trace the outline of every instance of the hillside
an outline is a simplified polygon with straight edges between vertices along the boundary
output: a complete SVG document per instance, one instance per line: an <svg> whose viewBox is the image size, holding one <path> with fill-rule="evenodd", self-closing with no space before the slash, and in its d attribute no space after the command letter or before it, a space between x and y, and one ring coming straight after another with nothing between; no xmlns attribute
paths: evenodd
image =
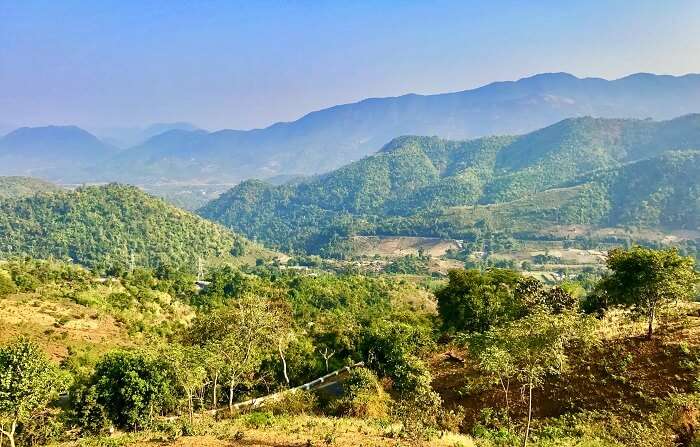
<svg viewBox="0 0 700 447"><path fill-rule="evenodd" d="M132 265L155 267L162 264L177 266L196 272L198 258L231 257L265 255L263 250L225 229L146 194L134 187L113 184L109 186L80 188L74 192L65 192L4 201L0 203L0 257L29 256L40 258L70 259L78 263L101 270L108 269L126 269Z"/></svg>
<svg viewBox="0 0 700 447"><path fill-rule="evenodd" d="M120 154L108 164L80 173L78 180L123 181L132 183L185 182L235 183L248 178L265 178L278 175L315 174L326 172L368 155L392 139L402 135L432 135L452 139L473 138L490 135L521 134L550 125L565 118L583 116L667 119L687 113L700 112L700 74L679 77L638 74L611 81L598 78L580 78L564 73L548 73L509 82L497 82L476 89L436 95L408 95L386 98L374 98L312 112L293 122L277 123L264 129L242 130L222 130L214 132L176 130L159 135Z"/></svg>
<svg viewBox="0 0 700 447"><path fill-rule="evenodd" d="M464 141L449 141L431 137L402 137L394 140L376 154L325 175L292 185L273 186L259 181L244 182L201 209L200 214L248 235L253 235L281 247L317 251L335 238L355 234L370 234L468 238L476 225L480 230L537 231L554 224L631 225L693 229L698 227L698 194L694 179L700 175L697 152L689 151L665 155L671 149L700 148L700 115L689 115L669 121L576 118L518 137L493 137Z"/></svg>
<svg viewBox="0 0 700 447"><path fill-rule="evenodd" d="M23 127L8 134L0 139L0 175L29 175L60 180L66 176L65 170L94 165L116 154L116 148L101 141L93 135L75 126L47 126L45 127Z"/></svg>
<svg viewBox="0 0 700 447"><path fill-rule="evenodd" d="M56 185L39 179L28 177L0 177L0 200L12 198L16 198L32 196L38 193L53 192L61 191L63 189Z"/></svg>

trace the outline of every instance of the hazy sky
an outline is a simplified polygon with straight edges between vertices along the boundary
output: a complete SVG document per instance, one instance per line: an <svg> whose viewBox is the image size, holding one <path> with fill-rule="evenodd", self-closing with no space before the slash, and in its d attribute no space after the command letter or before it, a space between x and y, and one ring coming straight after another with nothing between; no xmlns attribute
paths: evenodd
<svg viewBox="0 0 700 447"><path fill-rule="evenodd" d="M348 0L328 1L130 1L0 0L0 123L7 125L74 124L86 127L125 126L184 120L209 128L249 128L297 118L310 111L367 97L463 90L496 80L510 80L540 72L565 71L581 76L615 78L639 71L676 74L700 71L700 0L669 0L373 1Z"/></svg>

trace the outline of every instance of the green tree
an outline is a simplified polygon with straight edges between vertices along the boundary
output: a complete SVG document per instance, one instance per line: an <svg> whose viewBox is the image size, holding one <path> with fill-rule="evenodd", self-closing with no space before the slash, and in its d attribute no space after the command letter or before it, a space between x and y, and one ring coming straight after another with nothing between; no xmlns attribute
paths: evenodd
<svg viewBox="0 0 700 447"><path fill-rule="evenodd" d="M228 398L229 410L233 412L233 402L236 388L243 385L253 385L259 378L257 374L263 361L267 355L278 351L279 334L284 330L278 310L266 299L248 294L231 301L228 306L217 309L211 313L198 316L184 336L185 340L191 344L200 346L212 354L223 359L221 374L226 377L229 389Z"/></svg>
<svg viewBox="0 0 700 447"><path fill-rule="evenodd" d="M96 366L93 376L92 384L96 389L96 400L98 404L104 407L111 421L120 427L136 428L145 424L161 410L166 408L172 401L173 396L171 385L173 380L169 373L168 365L148 352L124 351L115 351L104 356Z"/></svg>
<svg viewBox="0 0 700 447"><path fill-rule="evenodd" d="M676 249L657 250L636 246L628 250L614 249L609 252L606 263L611 273L601 280L599 288L606 296L608 303L628 306L638 313L646 317L648 323L647 338L652 339L654 320L660 308L671 303L692 298L696 292L695 287L700 278L695 268L695 262L693 258L680 256Z"/></svg>
<svg viewBox="0 0 700 447"><path fill-rule="evenodd" d="M21 339L0 348L0 440L2 435L6 436L9 440L11 447L15 447L15 436L18 425L28 421L40 410L44 408L48 403L65 384L64 378L37 345L25 339Z"/></svg>
<svg viewBox="0 0 700 447"><path fill-rule="evenodd" d="M553 315L546 307L540 306L524 317L500 327L495 327L484 333L468 335L462 338L485 372L497 375L501 381L514 377L524 385L528 398L528 417L523 446L527 445L532 417L533 390L543 386L548 376L561 374L566 370L568 358L567 353L569 347L576 342L590 343L592 339L592 320L586 317L582 317L572 310ZM504 394L508 394L508 388L504 385Z"/></svg>
<svg viewBox="0 0 700 447"><path fill-rule="evenodd" d="M437 292L438 310L446 329L459 331L480 332L487 330L491 327L514 319L522 315L525 309L515 293L515 289L522 277L519 273L509 270L493 269L482 273L477 270L453 270L449 272L449 282L447 286Z"/></svg>
<svg viewBox="0 0 700 447"><path fill-rule="evenodd" d="M205 351L197 346L183 346L179 344L173 343L168 345L166 350L163 353L175 379L176 384L185 394L190 422L193 423L194 405L194 398L197 391L203 388L207 377L207 371L205 367L207 360Z"/></svg>

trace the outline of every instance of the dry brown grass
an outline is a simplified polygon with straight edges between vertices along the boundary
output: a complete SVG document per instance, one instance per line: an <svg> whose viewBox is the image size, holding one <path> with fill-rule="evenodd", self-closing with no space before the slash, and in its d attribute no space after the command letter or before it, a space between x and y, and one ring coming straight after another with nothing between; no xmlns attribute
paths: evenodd
<svg viewBox="0 0 700 447"><path fill-rule="evenodd" d="M125 330L110 316L88 307L77 304L65 298L48 298L33 294L17 294L0 299L0 343L8 342L18 336L27 336L35 341L55 360L59 361L67 357L69 346L87 346L99 353L114 347L129 345L129 337Z"/></svg>

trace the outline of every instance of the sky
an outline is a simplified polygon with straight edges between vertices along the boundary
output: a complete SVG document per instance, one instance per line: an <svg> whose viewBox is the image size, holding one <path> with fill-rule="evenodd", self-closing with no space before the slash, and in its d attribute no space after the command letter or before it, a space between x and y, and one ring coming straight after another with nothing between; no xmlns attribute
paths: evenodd
<svg viewBox="0 0 700 447"><path fill-rule="evenodd" d="M0 0L0 126L72 124L91 129L126 126L143 126L156 122L188 121L208 129L264 127L278 121L294 120L313 110L372 97L396 96L407 93L428 94L463 90L500 80L512 80L542 72L560 72L613 79L637 72L680 74L700 71L700 1L694 0L450 0L226 1L131 0L70 1Z"/></svg>

